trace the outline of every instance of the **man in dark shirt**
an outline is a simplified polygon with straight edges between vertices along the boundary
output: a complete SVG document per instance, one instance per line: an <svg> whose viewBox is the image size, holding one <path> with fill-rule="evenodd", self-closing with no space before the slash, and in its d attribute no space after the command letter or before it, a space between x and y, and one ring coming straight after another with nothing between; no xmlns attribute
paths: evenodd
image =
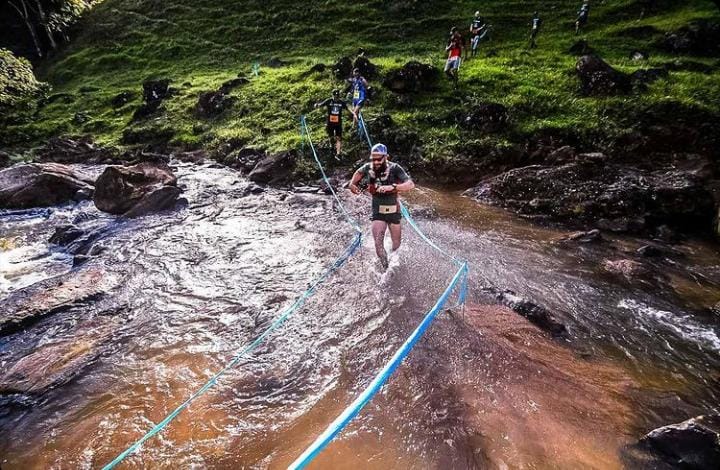
<svg viewBox="0 0 720 470"><path fill-rule="evenodd" d="M588 0L585 0L579 10L575 24L575 30L576 36L579 32L580 28L586 25L588 21L589 11L590 8Z"/></svg>
<svg viewBox="0 0 720 470"><path fill-rule="evenodd" d="M476 55L479 42L480 42L487 32L487 26L485 20L481 16L479 11L476 11L473 19L470 26L471 48L472 53L471 54L472 58Z"/></svg>
<svg viewBox="0 0 720 470"><path fill-rule="evenodd" d="M542 20L539 16L539 14L536 10L531 21L530 45L530 49L537 47L536 42L536 38L542 24Z"/></svg>
<svg viewBox="0 0 720 470"><path fill-rule="evenodd" d="M327 120L326 129L330 139L335 139L336 154L336 158L339 159L342 148L342 112L345 108L354 116L356 115L348 103L340 98L340 91L336 89L332 93L332 97L314 105L315 109L323 106L327 108Z"/></svg>
<svg viewBox="0 0 720 470"><path fill-rule="evenodd" d="M348 188L356 195L362 193L358 185L362 180L367 179L368 185L368 190L372 195L372 231L377 255L383 267L388 268L388 258L384 246L385 232L389 228L392 244L392 251L396 251L400 247L401 241L401 216L398 198L398 193L408 191L414 188L414 184L404 169L399 165L388 161L388 154L387 147L382 144L375 144L372 148L369 162L360 167L354 174Z"/></svg>

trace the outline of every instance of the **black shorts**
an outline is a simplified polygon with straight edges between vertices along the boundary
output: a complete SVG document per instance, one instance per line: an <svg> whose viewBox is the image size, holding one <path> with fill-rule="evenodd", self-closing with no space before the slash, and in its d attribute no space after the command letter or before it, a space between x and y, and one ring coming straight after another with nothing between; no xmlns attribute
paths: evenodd
<svg viewBox="0 0 720 470"><path fill-rule="evenodd" d="M342 125L340 124L327 124L326 129L327 132L329 137L342 137Z"/></svg>
<svg viewBox="0 0 720 470"><path fill-rule="evenodd" d="M586 15L579 15L577 19L577 23L582 26L583 26L587 24L588 16Z"/></svg>
<svg viewBox="0 0 720 470"><path fill-rule="evenodd" d="M387 214L373 213L370 220L374 221L378 220L383 221L389 224L400 224L403 215L399 212L395 212L397 213Z"/></svg>

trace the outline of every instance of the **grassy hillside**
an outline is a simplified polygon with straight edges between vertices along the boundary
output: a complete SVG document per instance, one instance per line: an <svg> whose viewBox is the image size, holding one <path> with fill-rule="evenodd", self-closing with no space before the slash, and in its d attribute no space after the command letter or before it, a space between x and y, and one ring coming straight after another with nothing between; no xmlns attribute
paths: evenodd
<svg viewBox="0 0 720 470"><path fill-rule="evenodd" d="M668 78L652 83L646 92L607 98L580 98L574 70L576 59L567 49L579 38L585 38L607 62L625 72L660 65L676 59L652 46L666 32L700 18L718 19L718 9L709 1L657 2L661 10L640 21L640 1L617 0L593 3L589 27L577 38L571 27L580 0L535 1L487 0L480 2L399 1L307 2L240 0L105 0L81 21L79 34L67 49L37 69L38 78L52 84L54 95L32 120L8 127L1 136L7 147L16 149L36 145L49 136L63 134L91 134L102 143L119 144L125 129L167 135L172 146L213 148L230 139L274 151L298 146L298 115L309 110L308 103L327 97L331 89L340 85L329 72L307 73L313 64L331 64L363 47L383 74L413 59L443 68L444 47L449 27L455 24L465 31L476 8L494 25L493 40L482 45L479 57L462 64L460 90L456 92L444 78L436 90L413 97L412 105L402 105L376 81L374 85L382 91L366 111L368 118L387 112L400 127L418 135L425 159L451 155L458 145L508 145L540 130L553 129L585 135L609 135L622 131L628 124L621 119L649 105L670 100L715 114L719 112L720 76L715 58L695 58L691 60L715 66L712 73L673 71ZM494 134L464 131L449 116L485 100L508 106L512 122L510 129ZM216 89L224 82L239 75L250 77L251 82L230 92L239 99L233 108L214 119L200 119L192 113L199 93ZM179 94L166 100L156 116L131 123L133 111L142 103L142 80L155 77L171 79ZM528 25L534 8L539 10L545 22L536 50L527 50ZM111 99L124 90L134 93L132 99L118 110L111 107ZM627 55L635 48L650 51L648 62L631 62ZM287 64L275 69L266 65L275 56ZM640 34L627 31L640 26L653 27ZM319 138L322 120L320 111L315 116ZM252 73L254 63L260 63L259 76Z"/></svg>

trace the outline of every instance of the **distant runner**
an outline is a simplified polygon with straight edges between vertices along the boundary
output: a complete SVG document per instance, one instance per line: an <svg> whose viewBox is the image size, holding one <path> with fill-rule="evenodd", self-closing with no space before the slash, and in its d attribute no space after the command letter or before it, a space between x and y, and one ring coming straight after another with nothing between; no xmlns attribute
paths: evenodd
<svg viewBox="0 0 720 470"><path fill-rule="evenodd" d="M473 19L470 26L471 48L471 56L474 57L476 56L479 42L484 38L488 31L486 22L480 15L480 11L476 11Z"/></svg>
<svg viewBox="0 0 720 470"><path fill-rule="evenodd" d="M388 154L387 147L382 144L376 144L371 148L370 162L363 165L354 173L348 188L356 195L362 193L358 185L363 179L368 179L368 190L372 195L372 231L377 255L384 269L388 268L388 258L384 245L384 240L387 228L389 227L392 244L392 251L399 249L401 242L401 215L398 198L398 193L412 190L415 186L406 171L399 165L388 161Z"/></svg>
<svg viewBox="0 0 720 470"><path fill-rule="evenodd" d="M349 78L348 81L351 86L352 98L353 128L357 125L360 111L363 106L364 106L367 94L367 90L369 86L367 80L361 76L359 68L355 68L353 71L353 77Z"/></svg>
<svg viewBox="0 0 720 470"><path fill-rule="evenodd" d="M332 91L332 97L325 100L314 105L315 108L323 107L327 107L327 118L326 129L330 139L335 139L336 154L336 158L339 159L342 149L342 113L345 108L354 116L354 112L348 103L340 98L340 90L336 89Z"/></svg>
<svg viewBox="0 0 720 470"><path fill-rule="evenodd" d="M577 13L577 18L575 24L575 34L578 35L580 28L586 25L588 21L589 9L589 1L585 0L580 8Z"/></svg>
<svg viewBox="0 0 720 470"><path fill-rule="evenodd" d="M537 47L536 38L542 24L542 20L539 16L539 14L536 10L531 21L530 46L529 44L530 49Z"/></svg>
<svg viewBox="0 0 720 470"><path fill-rule="evenodd" d="M457 87L459 69L461 61L463 46L463 39L456 27L452 27L447 47L445 49L448 54L448 58L444 70L446 74L454 83L455 87Z"/></svg>

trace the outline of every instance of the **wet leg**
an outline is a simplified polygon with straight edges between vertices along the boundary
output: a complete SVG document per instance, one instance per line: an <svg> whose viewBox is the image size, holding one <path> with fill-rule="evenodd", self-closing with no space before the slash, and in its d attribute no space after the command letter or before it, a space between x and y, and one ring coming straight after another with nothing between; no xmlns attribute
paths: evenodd
<svg viewBox="0 0 720 470"><path fill-rule="evenodd" d="M383 267L387 269L388 263L387 254L384 247L384 242L385 234L387 227L387 223L379 220L372 221L372 232L375 245L376 253Z"/></svg>

